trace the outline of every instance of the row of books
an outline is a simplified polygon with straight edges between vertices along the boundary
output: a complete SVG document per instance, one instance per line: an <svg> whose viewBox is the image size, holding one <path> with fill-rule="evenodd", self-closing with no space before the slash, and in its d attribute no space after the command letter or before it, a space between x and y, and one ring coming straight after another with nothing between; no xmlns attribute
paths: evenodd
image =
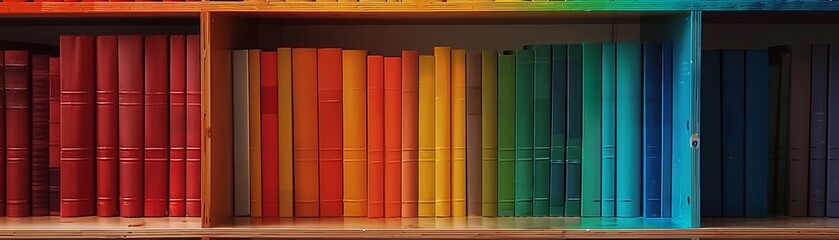
<svg viewBox="0 0 839 240"><path fill-rule="evenodd" d="M409 49L396 56L371 55L365 50L348 50L337 48L294 48L234 50L232 54L234 121L234 203L236 216L269 217L341 217L554 216L669 217L671 204L672 108L672 46L668 43L625 42L540 45L529 45L515 51L468 53L464 50L437 46L429 56Z"/></svg>

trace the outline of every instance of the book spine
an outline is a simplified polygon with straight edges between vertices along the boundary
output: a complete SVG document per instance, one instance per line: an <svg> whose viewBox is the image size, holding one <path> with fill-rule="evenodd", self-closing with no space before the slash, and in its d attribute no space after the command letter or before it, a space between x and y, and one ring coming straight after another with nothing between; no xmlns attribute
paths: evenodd
<svg viewBox="0 0 839 240"><path fill-rule="evenodd" d="M278 157L279 152L278 133L278 109L277 62L277 53L274 51L263 51L260 56L261 82L261 109L262 139L262 189L263 217L279 217L279 162Z"/></svg>
<svg viewBox="0 0 839 240"><path fill-rule="evenodd" d="M279 94L278 98L279 104L278 108L279 122L279 180L280 196L279 200L280 204L280 217L294 217L294 198L293 135L293 120L292 116L293 110L292 95L292 53L291 48L280 48L277 50L278 60L278 82Z"/></svg>
<svg viewBox="0 0 839 240"><path fill-rule="evenodd" d="M28 51L15 50L5 52L5 73L6 145L6 217L25 217L31 215L32 200L31 195L31 167L32 162L31 155L32 134L30 130L32 126L31 115L32 114L30 76L30 57Z"/></svg>
<svg viewBox="0 0 839 240"><path fill-rule="evenodd" d="M339 217L343 215L342 190L343 175L342 168L343 118L341 63L341 49L335 48L323 48L317 50L318 74L318 130L319 138L318 142L319 154L319 179L320 215L324 217Z"/></svg>
<svg viewBox="0 0 839 240"><path fill-rule="evenodd" d="M809 177L808 216L813 217L824 217L825 210L826 174L826 163L827 113L827 89L828 67L828 45L813 45L811 53L811 89L810 116ZM747 176L751 168L761 168L758 166L747 165ZM747 154L752 146L746 145ZM746 178L747 187L750 179ZM756 203L750 202L747 199L747 203L754 204ZM755 123L749 122L750 125Z"/></svg>
<svg viewBox="0 0 839 240"><path fill-rule="evenodd" d="M722 177L721 132L721 83L720 79L721 73L721 52L717 50L710 50L702 52L701 89L703 93L701 97L701 120L704 126L699 130L703 140L701 151L701 166L702 170L700 180L703 187L701 198L702 206L701 211L701 215L705 217L718 217L722 216Z"/></svg>
<svg viewBox="0 0 839 240"><path fill-rule="evenodd" d="M234 115L233 121L234 137L233 155L234 155L233 171L234 179L234 216L241 217L250 216L250 169L249 165L250 161L249 138L249 71L248 50L232 50L233 93Z"/></svg>
<svg viewBox="0 0 839 240"><path fill-rule="evenodd" d="M764 50L746 50L746 78L745 102L746 106L745 115L745 122L748 123L745 127L746 142L745 155L746 168L745 175L745 217L769 217L769 171L768 160L769 138L768 134L769 114L769 85L768 52ZM827 58L826 54L824 70L825 78L822 86L825 92L823 110L827 113ZM824 144L821 152L826 154L826 140L827 124L824 120L823 127ZM823 166L820 170L824 171L827 166ZM824 214L823 206L820 212ZM824 200L824 193L821 198ZM827 50L825 47L825 55Z"/></svg>
<svg viewBox="0 0 839 240"><path fill-rule="evenodd" d="M498 53L494 50L482 50L481 55L480 77L481 101L481 162L481 216L492 217L498 215L498 181L498 117Z"/></svg>
<svg viewBox="0 0 839 240"><path fill-rule="evenodd" d="M143 37L139 35L123 35L118 37L118 107L119 149L118 153L119 169L119 178L120 216L127 217L140 217L144 215L144 172L144 138L145 134L143 121L144 117L144 94L143 47Z"/></svg>
<svg viewBox="0 0 839 240"><path fill-rule="evenodd" d="M418 172L418 217L431 217L435 216L434 168L435 150L435 108L434 56L428 55L420 55L418 65L418 96L419 100L418 109L418 164L417 168Z"/></svg>
<svg viewBox="0 0 839 240"><path fill-rule="evenodd" d="M418 92L419 84L418 80L419 74L418 64L419 58L417 51L406 50L402 52L401 62L402 73L402 95L401 104L402 114L402 165L401 198L402 204L401 217L417 217L418 184L418 118L419 99Z"/></svg>
<svg viewBox="0 0 839 240"><path fill-rule="evenodd" d="M368 214L367 181L368 174L367 169L367 122L366 107L367 99L366 72L367 52L363 50L343 50L342 54L343 64L342 68L343 80L343 127L344 131L343 138L344 173L343 178L344 199L343 208L345 217L362 217Z"/></svg>
<svg viewBox="0 0 839 240"><path fill-rule="evenodd" d="M144 213L146 217L158 217L167 216L168 211L169 143L169 112L168 45L168 35L146 35L145 40L145 62L144 115L144 195Z"/></svg>
<svg viewBox="0 0 839 240"><path fill-rule="evenodd" d="M308 48L292 48L293 114L294 176L294 217L319 217L318 166L318 130L317 121L318 117L317 106L317 54L316 49Z"/></svg>
<svg viewBox="0 0 839 240"><path fill-rule="evenodd" d="M64 170L60 177L60 182L64 183L60 192L60 216L65 217L90 216L96 214L96 184L95 175L96 139L88 131L96 129L95 112L95 94L96 88L94 74L94 38L90 36L60 36L60 59L62 82L60 86L60 144L60 169Z"/></svg>
<svg viewBox="0 0 839 240"><path fill-rule="evenodd" d="M788 177L789 181L788 186L789 195L788 202L788 212L789 216L807 216L808 210L808 185L810 125L810 114L811 50L809 45L794 45L791 52L790 93L789 130L789 154ZM724 181L726 185L730 184Z"/></svg>
<svg viewBox="0 0 839 240"><path fill-rule="evenodd" d="M516 131L515 125L516 117L515 113L516 109L516 94L515 90L516 62L515 55L509 52L505 52L498 56L498 118L497 144L498 150L497 181L498 185L497 196L497 216L506 217L514 216L515 206L515 149L516 145L515 141Z"/></svg>
<svg viewBox="0 0 839 240"><path fill-rule="evenodd" d="M615 164L615 151L616 147L615 142L615 130L616 119L615 115L616 97L616 84L615 79L616 75L615 68L615 43L603 43L602 48L602 110L601 141L602 139L601 166L602 170L601 175L601 217L615 217L615 175L616 171Z"/></svg>
<svg viewBox="0 0 839 240"><path fill-rule="evenodd" d="M262 205L262 142L261 95L261 50L253 50L248 50L249 92L249 130L250 170L249 174L250 192L250 217L262 217L263 210Z"/></svg>
<svg viewBox="0 0 839 240"><path fill-rule="evenodd" d="M726 136L721 139L722 145L722 158L723 162L722 169L722 212L724 217L744 217L744 183L745 163L744 158L745 128L745 101L744 97L745 89L745 56L743 50L723 50L722 55L722 84L721 89L722 119L721 130Z"/></svg>
<svg viewBox="0 0 839 240"><path fill-rule="evenodd" d="M371 55L367 57L367 86L366 90L367 98L367 162L367 217L372 218L379 218L383 217L384 211L384 118L384 67L383 56L379 55Z"/></svg>
<svg viewBox="0 0 839 240"><path fill-rule="evenodd" d="M481 91L481 73L482 55L479 53L467 54L466 65L466 88L465 92L466 102L465 106L466 118L465 126L466 136L466 194L467 205L466 214L469 216L481 216L482 208L482 149L482 137L481 133L482 129L481 104L482 98Z"/></svg>
<svg viewBox="0 0 839 240"><path fill-rule="evenodd" d="M202 95L201 90L201 59L200 46L201 44L199 35L186 35L186 121L189 123L186 128L186 216L191 217L200 217L202 208L201 203L201 168L202 154L201 150L202 142L202 130L200 122L202 114L201 99Z"/></svg>
<svg viewBox="0 0 839 240"><path fill-rule="evenodd" d="M31 65L32 69L31 98L31 134L32 139L31 146L31 172L32 190L31 188L32 207L31 212L32 216L49 216L49 165L50 161L49 156L49 109L50 101L49 97L50 93L49 85L50 79L50 57L47 55L39 55L32 55Z"/></svg>
<svg viewBox="0 0 839 240"><path fill-rule="evenodd" d="M602 151L601 143L602 111L602 43L587 43L583 45L583 59L582 106L582 158L581 175L582 179L581 184L581 216L586 217L597 217L601 216L601 172L602 161L601 157Z"/></svg>
<svg viewBox="0 0 839 240"><path fill-rule="evenodd" d="M832 44L829 46L828 85L828 102L827 145L828 149L827 154L827 186L826 217L839 217L839 45ZM770 59L775 56L770 56ZM778 78L773 76L773 79Z"/></svg>
<svg viewBox="0 0 839 240"><path fill-rule="evenodd" d="M466 176L467 172L466 159L466 59L466 50L460 49L453 49L451 53L451 143L452 147L451 182L451 197L452 217L461 217L466 216L466 193Z"/></svg>
<svg viewBox="0 0 839 240"><path fill-rule="evenodd" d="M533 81L534 67L534 51L531 49L516 50L515 93L515 161L515 216L533 216L533 123L534 85Z"/></svg>
<svg viewBox="0 0 839 240"><path fill-rule="evenodd" d="M435 91L435 139L435 172L434 176L435 188L435 212L437 217L447 217L451 216L451 179L452 175L451 168L451 115L451 47L435 47L434 51L435 69L434 67Z"/></svg>
<svg viewBox="0 0 839 240"><path fill-rule="evenodd" d="M643 131L644 145L643 151L644 156L643 179L644 188L643 195L643 207L645 217L661 217L661 181L662 165L661 116L662 110L661 106L662 98L661 93L662 74L661 43L655 42L646 42L643 46L643 74L644 88Z"/></svg>
<svg viewBox="0 0 839 240"><path fill-rule="evenodd" d="M564 216L565 212L565 178L566 174L565 165L566 154L565 156L567 115L567 45L559 44L552 45L551 94L551 156L550 199L550 216Z"/></svg>
<svg viewBox="0 0 839 240"><path fill-rule="evenodd" d="M50 103L49 110L49 161L49 179L50 183L49 188L49 215L57 217L60 213L60 70L61 72L60 63L61 59L58 57L50 57L49 99ZM0 60L0 69L2 69L4 64ZM116 207L116 199L113 206ZM1 71L0 75L3 75ZM0 82L3 82L1 78Z"/></svg>
<svg viewBox="0 0 839 240"><path fill-rule="evenodd" d="M96 167L97 177L97 216L104 217L117 216L119 207L118 194L119 187L118 182L113 180L119 179L118 170L119 166L118 151L119 140L118 101L118 82L119 78L118 65L118 53L117 36L112 35L108 36L96 36L96 43L96 131L97 135L96 139L97 147L96 157L97 161Z"/></svg>
<svg viewBox="0 0 839 240"><path fill-rule="evenodd" d="M641 178L642 154L641 149L642 129L638 127L642 125L642 100L641 47L639 43L617 43L616 48L616 87L617 91L616 118L621 120L616 122L616 217L641 217Z"/></svg>
<svg viewBox="0 0 839 240"><path fill-rule="evenodd" d="M662 44L662 126L662 161L661 184L661 217L671 217L672 193L672 167L673 145L673 96L672 92L673 86L673 74L672 70L673 58L672 54L673 50L672 42L666 42Z"/></svg>
<svg viewBox="0 0 839 240"><path fill-rule="evenodd" d="M550 176L551 144L551 96L552 92L551 85L551 60L551 45L534 45L534 84L533 88L534 102L534 111L533 120L534 128L533 132L534 136L533 191L533 216L549 216Z"/></svg>
<svg viewBox="0 0 839 240"><path fill-rule="evenodd" d="M170 147L169 154L169 216L176 217L181 217L186 216L186 142L186 98L185 94L186 82L185 66L186 62L185 53L185 37L182 35L170 35L169 62L169 90L169 105L170 109L169 116L169 123L170 127L169 138Z"/></svg>
<svg viewBox="0 0 839 240"><path fill-rule="evenodd" d="M402 65L402 57L384 57L384 145L385 151L384 182L384 217L401 217L402 171Z"/></svg>
<svg viewBox="0 0 839 240"><path fill-rule="evenodd" d="M776 175L775 179L776 185L776 191L775 195L776 203L776 213L783 215L788 214L789 192L789 169L790 157L789 153L790 147L790 99L791 93L790 89L791 73L791 46L786 45L772 48L777 51L776 60L780 65L778 73L779 83L778 136L778 145L776 163Z"/></svg>
<svg viewBox="0 0 839 240"><path fill-rule="evenodd" d="M583 79L582 58L582 46L579 44L568 45L567 55L568 61L567 70L568 74L567 105L567 116L566 167L566 189L565 216L574 217L580 216L581 206L580 198L581 196L581 160L582 127L582 83Z"/></svg>

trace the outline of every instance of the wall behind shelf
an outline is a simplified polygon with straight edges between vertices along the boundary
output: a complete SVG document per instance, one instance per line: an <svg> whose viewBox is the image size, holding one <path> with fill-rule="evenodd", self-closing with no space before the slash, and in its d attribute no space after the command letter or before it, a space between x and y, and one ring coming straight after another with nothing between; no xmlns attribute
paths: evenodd
<svg viewBox="0 0 839 240"><path fill-rule="evenodd" d="M733 24L711 23L703 24L703 31L702 48L707 49L768 48L766 47L789 44L810 44L839 43L839 24L834 23L826 24L813 24L809 23L801 24L783 24L773 23L769 24L753 23L739 23Z"/></svg>
<svg viewBox="0 0 839 240"><path fill-rule="evenodd" d="M116 34L199 34L200 30L198 23L193 24L187 24L183 23L171 24L152 24L148 25L132 24L106 25L97 24L95 25L69 25L71 26L55 25L13 26L0 26L0 41L13 41L33 43L58 46L59 42L59 36L69 34L93 35Z"/></svg>

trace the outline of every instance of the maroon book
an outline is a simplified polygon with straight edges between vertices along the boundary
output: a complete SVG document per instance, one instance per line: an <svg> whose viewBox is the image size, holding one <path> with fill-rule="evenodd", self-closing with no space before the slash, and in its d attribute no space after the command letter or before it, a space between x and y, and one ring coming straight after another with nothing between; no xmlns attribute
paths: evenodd
<svg viewBox="0 0 839 240"><path fill-rule="evenodd" d="M140 217L144 216L144 111L144 80L143 35L120 35L118 39L118 129L119 194L120 216L127 217Z"/></svg>
<svg viewBox="0 0 839 240"><path fill-rule="evenodd" d="M7 216L12 217L19 217L30 216L31 212L31 139L31 109L29 53L28 51L5 51L5 100L6 108L6 148L7 170L6 188Z"/></svg>
<svg viewBox="0 0 839 240"><path fill-rule="evenodd" d="M192 217L199 217L201 214L201 84L200 39L198 35L188 35L186 47L186 118L186 158L186 196L187 206L186 215Z"/></svg>
<svg viewBox="0 0 839 240"><path fill-rule="evenodd" d="M50 103L49 110L49 178L50 182L49 189L49 215L56 216L60 215L60 135L60 75L60 57L51 57L49 69L49 99Z"/></svg>
<svg viewBox="0 0 839 240"><path fill-rule="evenodd" d="M5 127L6 123L5 110L5 90L0 88L0 216L5 216L6 212L6 149L5 151L6 144ZM0 86L5 87L5 52L0 50Z"/></svg>
<svg viewBox="0 0 839 240"><path fill-rule="evenodd" d="M145 39L145 103L144 122L145 126L144 163L145 168L144 173L144 213L146 217L158 217L167 216L168 209L169 165L169 106L168 41L168 35L147 35Z"/></svg>
<svg viewBox="0 0 839 240"><path fill-rule="evenodd" d="M60 36L61 73L62 78L60 89L60 130L61 168L63 172L60 177L62 185L61 192L60 215L68 217L83 216L90 216L95 214L95 185L95 149L96 145L95 134L91 133L95 129L95 87L94 36Z"/></svg>
<svg viewBox="0 0 839 240"><path fill-rule="evenodd" d="M185 37L181 35L170 36L169 89L170 94L169 99L170 108L169 117L169 123L170 127L169 136L169 216L178 217L182 217L186 215L186 158L185 160L186 148L186 81L185 66L186 62Z"/></svg>
<svg viewBox="0 0 839 240"><path fill-rule="evenodd" d="M49 215L49 109L50 56L38 54L32 56L31 64L32 68L31 75L32 77L31 94L32 113L31 128L32 139L31 144L31 176L32 186L31 190L32 212L32 216L45 216Z"/></svg>
<svg viewBox="0 0 839 240"><path fill-rule="evenodd" d="M118 215L118 155L117 151L118 145L118 91L117 36L96 36L96 102L97 150L96 154L97 162L97 216L110 217Z"/></svg>

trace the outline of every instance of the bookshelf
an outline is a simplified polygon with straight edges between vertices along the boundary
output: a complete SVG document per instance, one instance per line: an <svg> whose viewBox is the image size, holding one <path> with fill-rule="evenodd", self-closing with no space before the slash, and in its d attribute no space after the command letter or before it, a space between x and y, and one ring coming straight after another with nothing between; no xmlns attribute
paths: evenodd
<svg viewBox="0 0 839 240"><path fill-rule="evenodd" d="M839 235L839 222L832 219L775 217L764 219L699 219L699 152L691 146L691 138L699 127L698 90L700 50L710 47L768 46L775 43L743 37L725 43L717 37L746 26L762 36L792 36L801 41L835 41L839 33L821 34L824 30L835 29L839 4L827 1L662 1L646 0L629 2L600 0L592 1L520 2L507 3L418 1L395 3L320 3L257 1L205 1L199 2L142 2L0 3L0 40L27 41L57 45L58 35L71 33L88 34L157 33L202 34L202 199L202 218L60 218L54 217L0 218L0 238L119 237L142 238L310 238L314 237L391 238L676 238L834 237ZM231 50L245 48L303 47L307 43L319 47L367 48L380 54L395 54L396 49L411 48L429 52L433 44L467 47L470 52L485 48L510 49L526 43L541 43L622 40L669 40L674 42L674 72L682 74L676 104L685 107L678 117L679 128L674 128L674 145L680 160L674 162L673 217L661 219L561 218L427 218L381 219L352 218L338 219L254 219L233 217L232 164L232 135ZM388 44L384 38L365 42L365 34L394 31L411 38L433 30L449 33L426 42L405 37L404 42ZM354 32L342 38L326 37L319 41L322 36L341 36L334 30L344 28ZM769 33L781 25L801 34ZM491 38L491 33L500 31L511 37ZM831 24L815 24L827 17ZM786 12L791 10L807 10L820 12Z"/></svg>

